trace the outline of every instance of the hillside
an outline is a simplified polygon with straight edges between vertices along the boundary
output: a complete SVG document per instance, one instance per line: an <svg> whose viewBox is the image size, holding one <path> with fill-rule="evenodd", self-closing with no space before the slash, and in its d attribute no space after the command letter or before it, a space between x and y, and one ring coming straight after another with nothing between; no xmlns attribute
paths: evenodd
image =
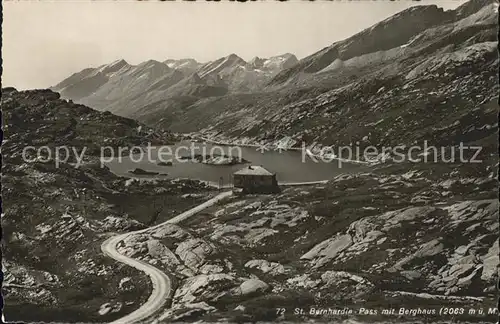
<svg viewBox="0 0 500 324"><path fill-rule="evenodd" d="M3 293L7 306L4 312L7 320L21 320L57 322L85 321L83 322L110 321L139 307L146 299L150 290L150 283L147 277L132 268L122 266L101 254L100 245L110 234L141 228L170 217L197 203L210 193L204 186L194 181L180 181L166 180L148 183L128 182L99 165L100 146L129 147L149 142L168 144L174 139L168 132L157 132L133 120L104 113L60 99L58 94L48 90L17 91L11 87L2 90L2 106L4 139L2 145L2 216L3 244L2 251L4 276ZM54 160L54 148L64 145L80 154L84 152L84 158L79 167L75 167L76 159L74 155L67 162ZM50 148L52 156L45 150L38 156L31 150L23 160L23 149L28 146ZM201 193L199 198L186 198L182 195L191 192Z"/></svg>
<svg viewBox="0 0 500 324"><path fill-rule="evenodd" d="M177 321L235 322L276 321L329 323L342 319L384 323L400 323L439 322L444 317L438 313L441 308L488 309L496 306L498 294L496 287L498 276L498 204L495 177L476 177L454 172L445 172L437 165L425 168L406 165L377 169L372 173L339 176L324 185L285 188L281 194L271 196L259 195L236 197L189 220L180 226L168 224L125 242L123 252L144 260L159 259L153 255L139 252L141 242L148 241L169 256L168 269L178 279L179 285L174 295L172 307L159 316L162 324ZM354 311L350 316L332 315L314 316L309 313L309 307L338 309L349 308ZM469 315L453 315L454 321L494 322L499 314ZM427 314L400 314L400 308L429 310ZM381 315L381 309L396 309L393 315ZM196 256L182 251L196 248ZM371 309L376 313L361 312L360 308ZM282 308L286 311L278 314L275 308ZM295 308L303 309L305 313L295 312Z"/></svg>
<svg viewBox="0 0 500 324"><path fill-rule="evenodd" d="M61 99L59 94L49 90L17 91L11 88L2 89L3 95L2 102L3 115L6 122L4 126L5 138L2 148L5 154L9 154L13 157L18 155L21 148L28 145L32 145L36 147L47 146L54 148L61 145L71 146L81 148L86 147L86 153L91 156L99 156L101 147L110 146L116 148L121 146L128 147L139 145L146 145L149 141L152 145L172 143L176 138L169 132L153 129L128 118L116 116L108 112L99 112L86 106Z"/></svg>
<svg viewBox="0 0 500 324"><path fill-rule="evenodd" d="M488 156L496 149L496 104L498 89L496 71L498 67L497 36L498 2L493 0L472 0L454 10L444 11L436 6L416 6L401 12L344 40L337 42L299 61L291 53L267 59L256 57L247 63L234 54L206 64L195 64L189 60L181 62L198 69L178 82L175 71L164 72L164 83L144 89L137 95L121 82L109 83L109 88L121 95L126 88L128 94L113 103L99 101L99 97L111 98L99 90L93 95L81 100L98 109L108 109L154 126L182 133L193 132L217 141L265 143L276 145L300 146L303 141L314 152L325 146L341 147L359 142L360 149L372 144L378 147L413 144L428 141L429 145L443 146L458 145L458 139L467 144L481 143L486 149L482 152ZM57 88L72 87L79 75L94 75L87 69L61 83ZM113 71L123 65L115 63L108 70ZM119 71L129 71L127 65Z"/></svg>

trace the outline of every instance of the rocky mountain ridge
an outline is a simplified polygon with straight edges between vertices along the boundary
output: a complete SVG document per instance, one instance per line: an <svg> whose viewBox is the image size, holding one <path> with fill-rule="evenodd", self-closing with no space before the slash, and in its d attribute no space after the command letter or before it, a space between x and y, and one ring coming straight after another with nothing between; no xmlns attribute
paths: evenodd
<svg viewBox="0 0 500 324"><path fill-rule="evenodd" d="M271 85L284 83L297 76L302 72L307 74L319 72L337 60L344 61L371 53L382 52L397 48L406 48L422 36L426 35L442 26L449 26L455 23L464 22L465 18L469 17L468 25L484 25L496 23L495 14L498 10L498 3L493 0L472 0L454 10L445 11L435 5L414 6L384 20L344 40L337 42L326 48L303 59L296 65L279 73L270 83ZM480 12L484 19L474 21L470 20ZM467 27L463 26L455 26L459 28ZM398 32L387 32L395 30Z"/></svg>
<svg viewBox="0 0 500 324"><path fill-rule="evenodd" d="M280 83L285 81L300 72L311 73L319 72L337 59L345 61L356 56L361 56L365 54L387 50L406 44L413 36L417 35L427 29L446 22L453 13L445 11L433 4L432 6L414 6L392 16L352 36L345 40L337 42L326 48L310 56L305 58L298 64L293 67L282 72L271 81L271 84ZM387 32L391 30L397 30L397 32Z"/></svg>
<svg viewBox="0 0 500 324"><path fill-rule="evenodd" d="M285 143L289 147L299 147L304 143L314 151L326 146L340 147L359 145L362 151L366 146L386 147L420 145L427 139L429 145L443 146L458 145L460 141L464 143L482 143L487 154L494 154L497 128L496 117L496 103L498 96L498 84L496 74L498 69L497 36L498 2L473 0L452 11L444 11L434 6L420 6L407 10L356 35L308 57L276 76L265 91L252 94L230 94L193 103L188 108L165 110L165 124L177 131L201 133L202 137L221 142L260 144L269 143L271 148ZM402 31L402 36L384 36L384 31L396 29L408 17L418 18L421 24L408 24L409 31ZM367 42L367 38L373 37L379 41ZM394 37L384 42L382 37ZM400 34L385 32L389 35Z"/></svg>

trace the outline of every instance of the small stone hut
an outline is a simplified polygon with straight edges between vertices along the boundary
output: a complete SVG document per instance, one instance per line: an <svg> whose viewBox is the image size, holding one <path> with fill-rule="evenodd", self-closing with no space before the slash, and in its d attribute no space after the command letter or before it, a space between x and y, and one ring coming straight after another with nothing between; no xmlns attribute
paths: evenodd
<svg viewBox="0 0 500 324"><path fill-rule="evenodd" d="M238 171L233 174L233 183L234 187L242 189L243 193L276 193L280 191L276 178L276 174L272 173L261 166L249 166Z"/></svg>

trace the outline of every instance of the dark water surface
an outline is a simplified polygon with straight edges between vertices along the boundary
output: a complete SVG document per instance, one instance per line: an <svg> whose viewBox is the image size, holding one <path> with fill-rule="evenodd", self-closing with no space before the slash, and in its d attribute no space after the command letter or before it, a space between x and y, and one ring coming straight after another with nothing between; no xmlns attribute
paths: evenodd
<svg viewBox="0 0 500 324"><path fill-rule="evenodd" d="M122 157L121 161L117 158L105 164L116 174L122 176L141 178L186 178L218 183L222 176L224 185L231 183L233 173L249 165L259 165L276 174L278 182L283 183L306 182L328 180L342 173L355 173L367 170L367 166L342 162L335 160L330 162L314 161L299 150L282 152L267 150L262 152L252 147L242 147L183 141L175 145L166 147L159 151L159 147L152 147L148 158L147 148L141 160L139 154L134 154L131 158L129 155ZM250 163L233 165L211 165L185 160L177 159L176 156L189 156L193 154L224 154L238 157L240 152L243 159ZM167 174L167 176L157 175L136 175L128 172L136 168ZM161 161L158 157L158 152L163 152L163 160L172 159L173 166L161 166L156 163Z"/></svg>

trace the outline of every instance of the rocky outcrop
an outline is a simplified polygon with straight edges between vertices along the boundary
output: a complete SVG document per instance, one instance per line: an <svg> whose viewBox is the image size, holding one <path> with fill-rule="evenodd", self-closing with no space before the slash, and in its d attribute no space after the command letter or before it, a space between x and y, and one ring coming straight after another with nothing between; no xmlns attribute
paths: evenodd
<svg viewBox="0 0 500 324"><path fill-rule="evenodd" d="M482 234L474 224L481 221L486 227L494 224L498 206L497 202L487 200L462 202L438 209L430 206L409 208L386 213L375 217L364 218L351 224L345 233L340 233L335 237L322 242L302 256L302 260L310 260L312 268L319 268L329 263L342 264L353 258L357 258L365 254L385 249L387 257L379 264L373 264L368 271L377 271L383 268L390 272L397 272L411 280L420 279L425 272L428 277L428 289L437 293L453 294L474 289L472 283L482 279L482 288L488 290L492 280L498 276L498 258L492 256L499 243L490 243L488 252L482 255L478 252L484 249L484 244L492 242L493 236L489 234ZM443 235L450 236L460 228L467 229L465 234L472 239L467 245L458 245L452 241L447 241L441 236L428 240L423 239L423 231L434 234L437 230L444 231ZM394 234L404 232L406 227L410 228L415 225L420 229L412 239L394 239ZM441 266L437 263L427 268L425 260L451 254L447 263Z"/></svg>
<svg viewBox="0 0 500 324"><path fill-rule="evenodd" d="M251 260L246 263L245 262L245 267L249 268L250 269L257 269L264 273L268 273L272 275L277 275L285 273L285 268L280 263L274 262L270 262L266 260Z"/></svg>
<svg viewBox="0 0 500 324"><path fill-rule="evenodd" d="M135 168L134 170L130 170L129 173L136 175L158 175L159 173L160 172L153 171L149 171L139 168Z"/></svg>
<svg viewBox="0 0 500 324"><path fill-rule="evenodd" d="M273 201L265 208L258 208L255 210L250 206L241 210L237 210L233 212L235 218L241 218L240 222L222 223L218 223L214 226L214 230L211 235L211 239L216 240L223 238L238 244L243 243L241 237L246 244L254 245L269 239L281 231L275 229L281 226L285 226L289 228L293 228L299 223L304 221L309 218L308 212L299 207L294 208L285 204L280 205L277 201Z"/></svg>
<svg viewBox="0 0 500 324"><path fill-rule="evenodd" d="M241 143L268 143L270 147L293 148L305 142L311 152L318 155L325 146L391 147L418 144L424 140L437 147L455 147L459 143L482 146L481 163L398 163L393 149L360 162L370 162L370 173L341 175L326 183L305 187L289 188L272 196L250 195L224 202L189 220L189 230L175 225L164 225L119 242L119 252L166 270L178 287L164 321L243 321L276 320L275 304L291 309L305 305L345 305L352 308L376 302L376 307L436 305L474 309L494 307L498 267L497 135L496 72L498 65L496 42L498 4L474 0L454 11L444 12L434 6L420 6L403 12L304 59L277 76L264 92L240 94L237 90L251 91L268 77L263 59L245 63L234 54L205 66L200 74L187 75L161 62L149 61L133 67L122 60L96 69L85 70L59 85L63 94L90 101L89 92L107 100L94 103L128 114L137 110L152 123L171 126L180 131L200 131L208 139L232 140L239 137ZM85 321L110 321L141 303L137 296L147 296L147 280L99 257L93 244L109 232L124 231L160 221L152 216L168 219L173 206L185 209L188 195L204 188L197 183L126 181L94 166L100 145L122 146L139 145L152 140L162 144L170 135L121 118L63 100L54 91L19 91L7 88L1 102L5 120L3 199L10 204L2 216L6 245L5 255L12 268L20 268L5 279L7 295L37 306L92 310ZM20 153L25 145L59 145L88 146L92 156L77 170L68 162L55 169L54 160L23 162ZM45 273L34 269L34 265L46 267ZM297 315L296 322L306 319Z"/></svg>
<svg viewBox="0 0 500 324"><path fill-rule="evenodd" d="M190 278L184 281L183 285L176 290L173 301L176 304L194 303L203 301L210 302L216 301L230 292L230 289L234 287L235 278L233 276L226 274L214 274L210 275L198 275Z"/></svg>
<svg viewBox="0 0 500 324"><path fill-rule="evenodd" d="M216 253L216 247L212 244L200 239L194 238L195 239L190 239L179 244L176 249L175 252L179 257L188 267L192 269L196 269L205 262L205 259L211 254Z"/></svg>
<svg viewBox="0 0 500 324"><path fill-rule="evenodd" d="M189 226L193 234L210 239L229 260L237 256L231 270L225 267L209 267L219 274L237 272L231 288L224 287L222 295L229 293L234 302L222 297L212 305L224 305L229 311L220 309L207 315L198 315L199 319L232 316L232 311L249 318L258 310L266 311L268 303L275 300L300 307L297 298L311 298L315 303L352 305L351 307L374 300L381 305L397 305L412 307L435 301L447 307L493 307L495 284L498 277L499 260L497 255L498 202L495 198L496 183L493 177L474 176L449 166L436 167L394 164L372 168L373 173L342 174L327 183L304 187L289 187L273 197L247 196L228 201L198 218L191 219ZM242 300L236 299L249 276L252 284L250 291L263 289L258 296ZM427 198L420 203L414 199L418 196ZM303 212L308 216L291 221ZM255 306L256 301L262 301L262 306Z"/></svg>
<svg viewBox="0 0 500 324"><path fill-rule="evenodd" d="M488 282L492 282L498 277L499 273L499 263L500 265L499 256L499 243L497 239L489 249L487 254L481 257L483 262L481 279Z"/></svg>
<svg viewBox="0 0 500 324"><path fill-rule="evenodd" d="M261 293L265 292L270 288L268 284L258 279L249 279L240 284L240 286L235 289L231 292L235 295L244 295L242 296L250 295L254 295L257 293Z"/></svg>
<svg viewBox="0 0 500 324"><path fill-rule="evenodd" d="M181 240L191 236L190 235L188 231L175 224L163 224L163 225L150 231L152 237L156 239L161 239L169 237L176 238L174 239Z"/></svg>
<svg viewBox="0 0 500 324"><path fill-rule="evenodd" d="M178 306L174 306L159 317L159 321L178 321L191 319L191 318L202 315L206 313L212 313L216 311L215 307L211 306L205 302L201 302L197 303L192 303L184 304L180 307Z"/></svg>

